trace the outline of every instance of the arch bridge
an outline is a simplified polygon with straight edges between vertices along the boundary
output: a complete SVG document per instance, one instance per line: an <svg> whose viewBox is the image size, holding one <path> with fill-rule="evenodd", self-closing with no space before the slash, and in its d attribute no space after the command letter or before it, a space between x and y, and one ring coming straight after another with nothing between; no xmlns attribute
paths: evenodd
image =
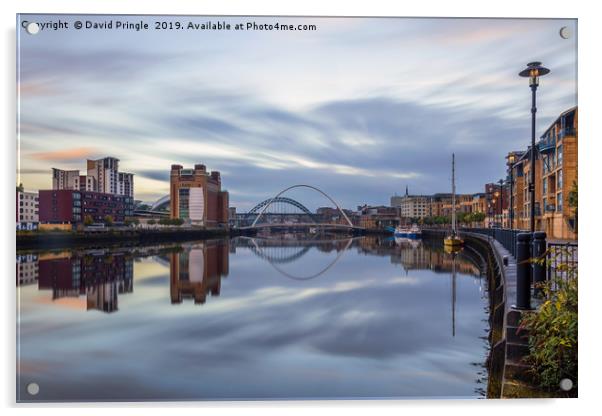
<svg viewBox="0 0 602 416"><path fill-rule="evenodd" d="M341 229L354 230L360 228L355 226L337 202L328 194L315 186L304 184L297 184L286 188L277 193L274 197L262 201L245 214L249 220L253 219L250 225L240 228L253 229L275 229L279 228L312 229L316 228L325 229ZM336 208L340 215L340 222L331 222L325 223L317 222L318 215L314 214L301 203L291 198L282 195L295 188L304 188L312 190L320 194L329 200ZM273 205L291 205L300 211L298 218L302 221L286 221L286 213L278 212L267 212ZM279 215L283 216L283 221L271 221L267 218L275 215Z"/></svg>

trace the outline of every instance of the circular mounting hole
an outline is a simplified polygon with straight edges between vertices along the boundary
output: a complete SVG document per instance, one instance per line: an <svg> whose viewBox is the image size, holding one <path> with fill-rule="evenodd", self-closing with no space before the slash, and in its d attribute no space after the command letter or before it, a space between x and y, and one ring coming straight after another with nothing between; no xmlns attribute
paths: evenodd
<svg viewBox="0 0 602 416"><path fill-rule="evenodd" d="M573 387L573 383L571 379L565 378L560 381L560 388L564 391L570 391Z"/></svg>
<svg viewBox="0 0 602 416"><path fill-rule="evenodd" d="M40 389L38 384L36 383L29 383L27 386L27 391L31 396L36 395L38 394Z"/></svg>
<svg viewBox="0 0 602 416"><path fill-rule="evenodd" d="M40 30L40 28L38 24L34 22L29 22L26 27L26 31L30 34L33 35L37 34Z"/></svg>
<svg viewBox="0 0 602 416"><path fill-rule="evenodd" d="M560 29L559 33L562 39L569 39L571 36L571 30L569 27L565 26Z"/></svg>

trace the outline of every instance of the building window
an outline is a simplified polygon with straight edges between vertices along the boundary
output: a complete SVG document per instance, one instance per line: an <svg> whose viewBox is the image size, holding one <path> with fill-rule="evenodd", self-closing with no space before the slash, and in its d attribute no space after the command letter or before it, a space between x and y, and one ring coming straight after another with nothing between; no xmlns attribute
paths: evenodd
<svg viewBox="0 0 602 416"><path fill-rule="evenodd" d="M563 184L563 171L561 170L558 171L557 180L557 188L558 190L562 190Z"/></svg>
<svg viewBox="0 0 602 416"><path fill-rule="evenodd" d="M562 192L561 192L557 194L557 211L562 211L563 200L562 199Z"/></svg>
<svg viewBox="0 0 602 416"><path fill-rule="evenodd" d="M564 146L560 145L557 150L557 163L559 167L562 163L563 159L563 147Z"/></svg>
<svg viewBox="0 0 602 416"><path fill-rule="evenodd" d="M543 181L543 185L542 190L543 188L543 193L544 195L547 194L547 182L548 184L547 178L544 178ZM544 204L545 206L545 203Z"/></svg>

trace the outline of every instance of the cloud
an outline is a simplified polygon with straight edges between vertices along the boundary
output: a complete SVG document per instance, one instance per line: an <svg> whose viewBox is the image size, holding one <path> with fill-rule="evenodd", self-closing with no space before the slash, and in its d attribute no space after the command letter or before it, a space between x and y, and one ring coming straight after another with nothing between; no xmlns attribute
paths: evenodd
<svg viewBox="0 0 602 416"><path fill-rule="evenodd" d="M98 149L86 147L81 148L75 148L46 152L33 153L28 156L34 159L46 161L57 161L64 162L79 161L83 163L83 160L88 158L95 154L99 154Z"/></svg>
<svg viewBox="0 0 602 416"><path fill-rule="evenodd" d="M484 184L505 175L504 155L509 151L525 148L530 134L528 90L517 74L534 50L553 71L540 90L539 128L543 127L562 111L576 103L575 44L557 37L557 25L573 25L574 21L489 19L330 19L315 19L321 30L301 37L261 35L261 49L255 35L238 40L211 32L202 43L180 33L170 40L149 34L145 44L137 37L96 36L90 31L77 38L56 39L57 33L21 40L21 148L24 185L31 188L47 186L48 181L29 172L51 168L49 161L38 156L50 152L49 145L65 149L72 146L103 149L97 156L115 156L121 160L121 169L138 174L135 193L146 200L160 197L166 190L169 167L173 162L188 165L199 163L223 172L223 185L233 191L231 203L243 210L293 184L307 183L328 189L347 208L362 204L387 204L390 196L408 186L413 193L435 193L449 190L450 153L457 153L459 193L481 192ZM308 195L303 202L312 209L325 202L318 196Z"/></svg>

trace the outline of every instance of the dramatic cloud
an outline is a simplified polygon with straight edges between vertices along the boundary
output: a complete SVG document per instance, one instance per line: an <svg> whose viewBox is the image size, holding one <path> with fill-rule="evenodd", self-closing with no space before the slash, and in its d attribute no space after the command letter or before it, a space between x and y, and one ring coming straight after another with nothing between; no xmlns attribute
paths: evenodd
<svg viewBox="0 0 602 416"><path fill-rule="evenodd" d="M110 155L120 158L122 169L136 174L135 198L151 202L168 192L168 168L173 162L189 166L199 162L222 172L223 184L231 193L231 204L244 211L293 183L308 183L324 189L348 208L363 204L387 204L391 195L403 192L407 184L413 193L448 192L451 153L455 151L458 163L457 183L459 192L482 192L484 183L504 177L504 157L508 151L526 148L530 132L529 91L526 81L516 75L528 61L540 60L553 71L540 82L538 130L542 131L559 113L576 104L576 39L564 40L557 33L561 26L577 27L573 20L447 19L404 19L256 18L256 22L284 21L316 25L319 30L304 32L133 32L55 31L20 38L19 64L21 180L27 188L50 188L49 168L60 162L63 168L83 169L85 156L75 161L80 149L94 149L94 157ZM312 209L327 204L319 195L302 195L304 204Z"/></svg>

